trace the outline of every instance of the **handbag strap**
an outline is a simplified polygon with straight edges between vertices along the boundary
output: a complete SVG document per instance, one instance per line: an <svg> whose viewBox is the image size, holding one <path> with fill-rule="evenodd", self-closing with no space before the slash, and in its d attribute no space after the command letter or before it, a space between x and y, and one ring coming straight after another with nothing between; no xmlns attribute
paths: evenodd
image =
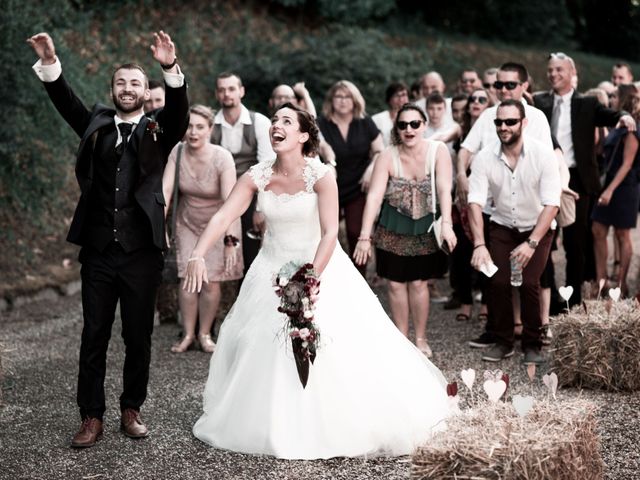
<svg viewBox="0 0 640 480"><path fill-rule="evenodd" d="M432 202L432 212L434 216L434 220L435 222L436 208L436 203L437 199L436 195L435 174L435 169L436 155L438 147L440 142L435 141L427 140L428 144L427 158L427 162L428 166L425 166L425 170L429 169L431 186Z"/></svg>
<svg viewBox="0 0 640 480"><path fill-rule="evenodd" d="M170 236L172 242L175 237L176 224L177 218L177 208L179 188L179 176L180 164L184 143L180 142L178 146L177 156L176 161L174 182L174 186L172 198L172 210L171 229Z"/></svg>

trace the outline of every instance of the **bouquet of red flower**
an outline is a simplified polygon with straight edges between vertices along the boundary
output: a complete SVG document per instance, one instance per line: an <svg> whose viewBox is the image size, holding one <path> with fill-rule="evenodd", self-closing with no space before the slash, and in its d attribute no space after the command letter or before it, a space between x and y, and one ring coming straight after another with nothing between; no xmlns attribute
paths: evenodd
<svg viewBox="0 0 640 480"><path fill-rule="evenodd" d="M291 340L296 366L300 380L304 388L307 383L310 365L315 359L320 337L320 333L314 322L314 314L315 304L319 290L320 282L311 263L300 265L293 262L289 262L283 266L275 276L273 282L275 292L280 298L279 312L286 314L287 318L285 330Z"/></svg>

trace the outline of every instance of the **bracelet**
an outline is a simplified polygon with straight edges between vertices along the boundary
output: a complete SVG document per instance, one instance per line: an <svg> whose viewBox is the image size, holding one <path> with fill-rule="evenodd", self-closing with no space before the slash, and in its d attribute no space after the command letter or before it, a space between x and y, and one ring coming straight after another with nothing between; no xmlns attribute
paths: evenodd
<svg viewBox="0 0 640 480"><path fill-rule="evenodd" d="M231 246L236 247L238 246L240 242L238 238L232 235L225 235L223 242L225 246Z"/></svg>
<svg viewBox="0 0 640 480"><path fill-rule="evenodd" d="M371 241L371 237L358 237L357 240L360 241L366 241L370 242Z"/></svg>
<svg viewBox="0 0 640 480"><path fill-rule="evenodd" d="M481 247L485 246L484 242L483 244L479 244L474 246L473 249L474 250L480 247Z"/></svg>
<svg viewBox="0 0 640 480"><path fill-rule="evenodd" d="M196 257L192 257L188 259L188 263L194 261L202 260L204 264L205 261L204 257L200 256Z"/></svg>
<svg viewBox="0 0 640 480"><path fill-rule="evenodd" d="M174 57L174 61L170 64L160 64L161 68L164 70L169 70L173 68L176 65L177 61L177 57L178 56Z"/></svg>

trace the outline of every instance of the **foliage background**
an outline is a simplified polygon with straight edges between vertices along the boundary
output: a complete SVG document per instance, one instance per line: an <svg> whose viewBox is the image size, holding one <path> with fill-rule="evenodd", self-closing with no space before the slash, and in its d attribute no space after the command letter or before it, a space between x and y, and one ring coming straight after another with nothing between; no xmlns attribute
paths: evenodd
<svg viewBox="0 0 640 480"><path fill-rule="evenodd" d="M591 0L520 2L493 0L482 2L413 2L405 0L311 0L231 1L73 0L3 0L0 15L0 60L5 67L0 70L0 94L6 120L0 132L0 266L6 282L20 278L43 262L58 262L75 251L63 241L78 193L73 172L73 153L79 141L56 113L31 69L35 56L24 40L40 30L52 34L67 78L88 106L97 101L109 103L108 80L114 67L124 61L137 61L154 77L160 78L159 68L152 63L149 48L152 32L162 28L171 34L177 46L180 63L189 80L191 101L215 106L213 85L216 74L224 70L237 71L243 79L247 92L246 105L263 112L271 90L276 84L305 81L319 110L327 87L342 78L354 81L363 92L370 114L383 109L384 88L391 80L413 81L431 68L440 71L450 86L462 68L470 66L481 70L514 59L525 62L540 88L545 88L544 74L547 52L560 50L573 55L579 65L581 84L587 87L609 77L611 63L623 59L640 60L640 33L637 3L629 1L599 2ZM591 55L588 51L611 55L607 57Z"/></svg>

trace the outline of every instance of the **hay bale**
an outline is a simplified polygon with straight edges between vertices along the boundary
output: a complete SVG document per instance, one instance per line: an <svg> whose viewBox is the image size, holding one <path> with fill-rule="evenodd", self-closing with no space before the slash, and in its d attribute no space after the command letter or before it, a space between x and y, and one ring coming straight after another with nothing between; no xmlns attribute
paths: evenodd
<svg viewBox="0 0 640 480"><path fill-rule="evenodd" d="M602 479L604 464L599 451L599 440L596 430L596 414L594 405L583 400L564 402L538 402L525 417L519 417L510 403L491 403L466 410L447 421L447 430L436 434L427 445L421 447L412 455L411 476L412 480L447 479L503 480L518 479L539 480Z"/></svg>
<svg viewBox="0 0 640 480"><path fill-rule="evenodd" d="M560 385L616 391L635 391L640 389L640 306L634 298L625 301L613 302L609 300L589 301L573 308L568 314L560 316L554 321L554 339L552 345L553 370L557 373Z"/></svg>

